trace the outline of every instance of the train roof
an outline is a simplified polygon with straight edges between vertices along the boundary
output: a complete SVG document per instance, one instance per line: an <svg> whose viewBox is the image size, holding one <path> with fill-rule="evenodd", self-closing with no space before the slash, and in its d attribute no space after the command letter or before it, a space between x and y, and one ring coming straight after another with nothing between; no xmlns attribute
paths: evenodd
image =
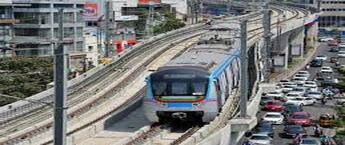
<svg viewBox="0 0 345 145"><path fill-rule="evenodd" d="M220 65L228 56L234 55L235 51L237 51L240 45L238 40L239 38L235 34L232 29L227 29L227 31L217 31L213 30L208 32L202 36L198 42L186 51L173 59L163 67L159 68L159 70L164 70L168 69L179 68L189 66L187 67L197 68L209 72L213 71L216 67ZM218 27L221 28L223 27Z"/></svg>

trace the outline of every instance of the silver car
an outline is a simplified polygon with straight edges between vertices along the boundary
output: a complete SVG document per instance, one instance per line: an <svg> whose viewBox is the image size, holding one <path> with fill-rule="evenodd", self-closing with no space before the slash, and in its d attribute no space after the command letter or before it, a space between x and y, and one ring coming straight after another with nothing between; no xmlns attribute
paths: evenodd
<svg viewBox="0 0 345 145"><path fill-rule="evenodd" d="M320 141L317 140L312 138L303 138L299 144L300 145L321 145Z"/></svg>

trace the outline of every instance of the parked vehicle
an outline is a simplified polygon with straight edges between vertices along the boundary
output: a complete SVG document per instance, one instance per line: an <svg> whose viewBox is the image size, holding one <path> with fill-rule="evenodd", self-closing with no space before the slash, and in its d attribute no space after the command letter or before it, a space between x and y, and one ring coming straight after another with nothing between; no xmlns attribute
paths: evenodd
<svg viewBox="0 0 345 145"><path fill-rule="evenodd" d="M287 99L286 103L294 104L300 106L304 106L311 105L315 104L316 100L312 98L306 97L293 97L289 98L288 96L288 101Z"/></svg>
<svg viewBox="0 0 345 145"><path fill-rule="evenodd" d="M322 67L320 72L323 73L333 73L333 69L332 68L328 66L323 66L325 67Z"/></svg>
<svg viewBox="0 0 345 145"><path fill-rule="evenodd" d="M253 134L249 139L249 141L255 144L266 145L271 145L272 139L273 138L271 138L266 134Z"/></svg>
<svg viewBox="0 0 345 145"><path fill-rule="evenodd" d="M275 99L273 97L263 96L261 96L260 105L265 105L268 101L272 101Z"/></svg>
<svg viewBox="0 0 345 145"><path fill-rule="evenodd" d="M317 83L314 81L305 81L304 86L305 87L311 88L312 87L317 87Z"/></svg>
<svg viewBox="0 0 345 145"><path fill-rule="evenodd" d="M330 50L330 52L339 52L339 48L337 47L331 47Z"/></svg>
<svg viewBox="0 0 345 145"><path fill-rule="evenodd" d="M303 138L299 144L300 145L321 145L321 144L318 140L311 138Z"/></svg>
<svg viewBox="0 0 345 145"><path fill-rule="evenodd" d="M274 137L274 132L272 123L268 121L262 121L258 122L257 126L254 128L252 132L255 134L266 134L272 138Z"/></svg>
<svg viewBox="0 0 345 145"><path fill-rule="evenodd" d="M284 95L284 94L279 92L273 91L275 92L269 92L265 95L268 97L272 97L277 100L281 99Z"/></svg>
<svg viewBox="0 0 345 145"><path fill-rule="evenodd" d="M345 57L345 51L339 51L337 54L338 57L343 57L341 58Z"/></svg>
<svg viewBox="0 0 345 145"><path fill-rule="evenodd" d="M321 116L320 114L319 123L321 127L330 127L334 125L335 118L331 116L328 114L322 114Z"/></svg>
<svg viewBox="0 0 345 145"><path fill-rule="evenodd" d="M320 42L324 42L333 41L335 39L331 37L320 37L319 40Z"/></svg>
<svg viewBox="0 0 345 145"><path fill-rule="evenodd" d="M295 74L298 75L303 76L307 78L311 77L310 76L310 73L307 71L299 71Z"/></svg>
<svg viewBox="0 0 345 145"><path fill-rule="evenodd" d="M327 41L328 46L338 46L338 44L339 44L337 40L329 40L331 41Z"/></svg>
<svg viewBox="0 0 345 145"><path fill-rule="evenodd" d="M286 117L290 116L292 113L297 112L302 112L303 110L301 106L299 106L292 104L284 104L284 108L285 107L282 114Z"/></svg>
<svg viewBox="0 0 345 145"><path fill-rule="evenodd" d="M272 122L272 124L282 124L284 120L284 115L283 117L282 113L278 112L267 112L262 119L265 121Z"/></svg>
<svg viewBox="0 0 345 145"><path fill-rule="evenodd" d="M326 61L327 60L327 56L323 55L319 55L314 58L316 59L320 59L318 60Z"/></svg>
<svg viewBox="0 0 345 145"><path fill-rule="evenodd" d="M265 105L262 110L269 111L277 111L279 112L283 110L284 108L282 103L278 101L267 101Z"/></svg>
<svg viewBox="0 0 345 145"><path fill-rule="evenodd" d="M306 96L306 97L313 98L319 100L321 100L323 98L323 94L321 92L317 91L311 91L307 93Z"/></svg>
<svg viewBox="0 0 345 145"><path fill-rule="evenodd" d="M345 106L345 97L336 97L332 98L335 99L336 104L339 105Z"/></svg>
<svg viewBox="0 0 345 145"><path fill-rule="evenodd" d="M338 57L331 57L330 60L331 63L338 63Z"/></svg>
<svg viewBox="0 0 345 145"><path fill-rule="evenodd" d="M307 135L307 133L305 129L300 125L286 125L284 129L284 133L286 137L294 137L299 134L305 136Z"/></svg>
<svg viewBox="0 0 345 145"><path fill-rule="evenodd" d="M310 118L310 114L307 112L296 112L292 113L288 119L288 123L298 124L304 126L311 126L312 124L312 120Z"/></svg>
<svg viewBox="0 0 345 145"><path fill-rule="evenodd" d="M284 93L288 93L288 92L293 90L295 87L296 86L283 86L282 91Z"/></svg>
<svg viewBox="0 0 345 145"><path fill-rule="evenodd" d="M311 61L310 66L313 67L322 67L323 65L323 61L320 59L315 59Z"/></svg>

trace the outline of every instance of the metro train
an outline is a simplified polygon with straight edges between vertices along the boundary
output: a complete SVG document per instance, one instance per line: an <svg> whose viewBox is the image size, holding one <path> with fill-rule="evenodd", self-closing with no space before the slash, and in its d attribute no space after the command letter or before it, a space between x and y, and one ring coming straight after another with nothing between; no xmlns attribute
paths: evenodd
<svg viewBox="0 0 345 145"><path fill-rule="evenodd" d="M143 109L146 117L152 122L167 122L175 119L189 121L210 122L216 117L229 96L233 93L234 88L238 88L240 77L240 46L235 30L224 23L211 26L203 36L198 41L198 42L179 55L150 75L146 79L146 95L143 100Z"/></svg>

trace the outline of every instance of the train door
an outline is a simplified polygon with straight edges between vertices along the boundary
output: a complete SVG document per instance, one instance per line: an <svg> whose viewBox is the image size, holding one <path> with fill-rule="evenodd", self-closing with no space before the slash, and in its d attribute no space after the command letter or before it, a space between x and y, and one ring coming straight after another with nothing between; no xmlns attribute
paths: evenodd
<svg viewBox="0 0 345 145"><path fill-rule="evenodd" d="M214 83L216 90L215 89L217 96L217 107L220 112L221 106L222 108L221 97L221 88L219 83L219 79L218 78L215 82L214 80Z"/></svg>

